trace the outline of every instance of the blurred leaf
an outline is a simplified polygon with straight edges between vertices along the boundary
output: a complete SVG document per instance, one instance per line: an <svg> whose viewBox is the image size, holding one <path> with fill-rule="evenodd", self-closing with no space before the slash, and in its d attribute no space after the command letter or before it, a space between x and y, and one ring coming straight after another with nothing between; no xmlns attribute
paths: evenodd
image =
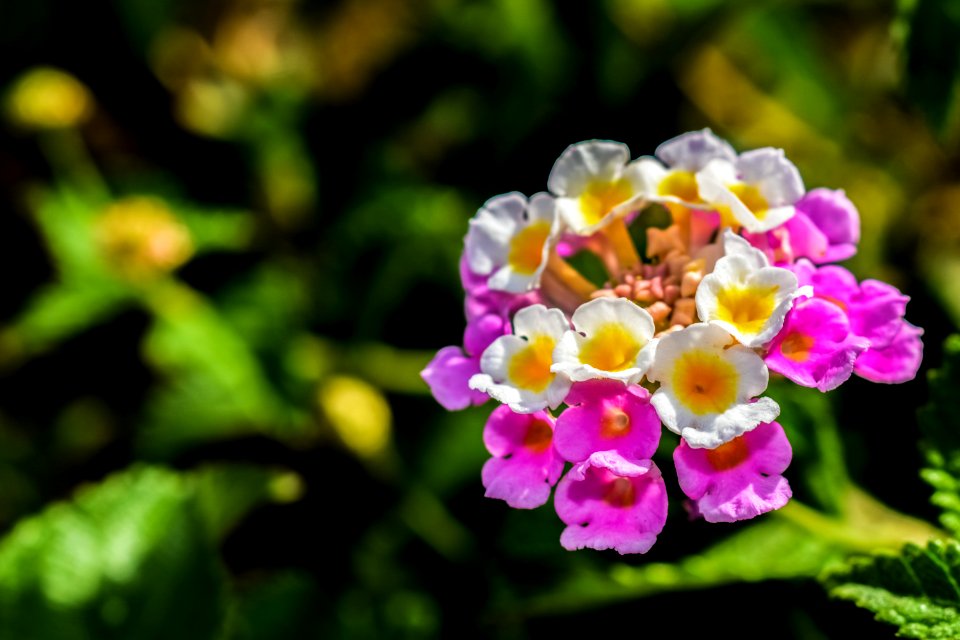
<svg viewBox="0 0 960 640"><path fill-rule="evenodd" d="M108 277L97 250L93 235L92 223L98 212L108 205L108 201L93 201L68 188L33 193L33 206L34 214L50 253L57 266L61 279L73 281L89 281Z"/></svg>
<svg viewBox="0 0 960 640"><path fill-rule="evenodd" d="M307 277L291 266L280 263L266 263L238 277L227 289L217 296L217 305L222 316L252 348L274 351L279 347L286 347L292 336L304 329L309 298L304 281Z"/></svg>
<svg viewBox="0 0 960 640"><path fill-rule="evenodd" d="M844 568L831 571L823 580L832 596L848 600L875 613L878 620L899 626L899 636L915 638L960 638L960 544L952 541L931 541L925 548L912 544L906 545L900 554L886 553L852 559Z"/></svg>
<svg viewBox="0 0 960 640"><path fill-rule="evenodd" d="M930 402L919 411L919 422L924 438L922 445L928 466L920 474L934 489L931 502L943 510L939 520L954 536L960 534L960 396L957 392L960 387L960 335L953 335L947 341L944 348L944 360L942 368L929 372L929 386Z"/></svg>
<svg viewBox="0 0 960 640"><path fill-rule="evenodd" d="M194 472L177 473L161 468L140 466L111 476L101 483L82 488L71 502L54 504L40 514L20 522L0 544L0 637L30 640L193 638L204 640L214 637L223 622L226 600L225 574L218 560L216 543L250 508L271 498L270 485L279 472L238 465L206 467Z"/></svg>
<svg viewBox="0 0 960 640"><path fill-rule="evenodd" d="M196 253L203 253L213 251L237 251L249 247L254 231L254 219L251 213L246 211L197 207L189 204L173 202L171 206L190 233Z"/></svg>
<svg viewBox="0 0 960 640"><path fill-rule="evenodd" d="M592 569L585 569L573 574L555 590L530 600L513 612L519 615L538 615L572 611L672 591L709 588L725 584L816 576L828 562L840 555L840 547L812 534L806 529L773 514L763 521L749 524L714 546L674 563L651 563L640 566L616 564L608 572L600 573Z"/></svg>
<svg viewBox="0 0 960 640"><path fill-rule="evenodd" d="M225 637L236 640L293 640L306 637L321 637L327 607L323 604L316 584L308 575L297 572L287 572L274 576L238 597L231 615L230 630Z"/></svg>
<svg viewBox="0 0 960 640"><path fill-rule="evenodd" d="M176 474L157 468L139 468L110 477L100 485L80 491L74 502L54 504L39 515L21 522L0 544L0 636L11 638L91 639L112 638L210 638L219 625L223 610L223 574L217 563L215 549L204 533L192 502L190 485Z"/></svg>
<svg viewBox="0 0 960 640"><path fill-rule="evenodd" d="M144 346L147 360L167 376L168 384L154 392L148 408L148 428L141 433L140 446L152 456L167 456L193 443L220 439L241 434L258 433L295 440L314 436L304 419L277 394L248 345L225 323L216 310L189 289L172 284L164 290L157 290L149 302L157 317Z"/></svg>
<svg viewBox="0 0 960 640"><path fill-rule="evenodd" d="M133 299L130 290L106 280L100 280L89 283L72 283L47 286L34 294L23 311L14 321L8 332L7 339L12 341L11 348L28 355L44 352L64 340L110 317Z"/></svg>
<svg viewBox="0 0 960 640"><path fill-rule="evenodd" d="M917 0L910 20L906 54L907 58L906 93L909 98L918 104L932 125L942 134L946 133L957 98L958 75L960 71L960 51L957 46L957 41L960 36L960 5L950 0Z"/></svg>

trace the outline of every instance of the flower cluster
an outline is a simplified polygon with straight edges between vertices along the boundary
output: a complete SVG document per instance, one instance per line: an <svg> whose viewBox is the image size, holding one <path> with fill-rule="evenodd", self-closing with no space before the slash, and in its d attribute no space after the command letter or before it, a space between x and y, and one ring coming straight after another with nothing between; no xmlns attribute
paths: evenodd
<svg viewBox="0 0 960 640"><path fill-rule="evenodd" d="M654 460L663 425L681 437L673 456L679 483L692 512L711 522L741 521L784 506L792 495L784 473L793 456L774 399L764 396L771 370L803 386L829 391L855 374L875 382L899 383L914 378L922 355L921 331L903 319L908 298L889 285L871 280L860 282L845 268L828 264L854 255L859 237L859 213L841 191L818 189L807 192L797 169L779 149L764 148L737 154L729 144L705 129L663 142L653 156L631 161L627 146L611 141L587 141L570 146L553 165L545 192L528 198L516 191L489 199L470 222L460 267L465 290L467 323L463 346L444 347L421 373L438 401L452 411L493 399L500 402L485 426L484 441L492 456L481 472L486 495L518 508L535 508L548 502L553 485L555 511L567 526L560 539L566 549L614 549L622 553L646 553L667 521L666 485ZM607 271L607 282L591 283L570 262L580 252L594 253ZM644 215L651 206L665 206L673 221L665 228L649 225Z"/></svg>

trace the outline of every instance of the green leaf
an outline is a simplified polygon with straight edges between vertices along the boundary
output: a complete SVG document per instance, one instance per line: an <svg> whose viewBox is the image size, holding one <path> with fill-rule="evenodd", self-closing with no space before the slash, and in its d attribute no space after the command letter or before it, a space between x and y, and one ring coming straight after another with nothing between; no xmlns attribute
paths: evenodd
<svg viewBox="0 0 960 640"><path fill-rule="evenodd" d="M227 599L225 573L218 560L217 543L241 516L258 503L275 496L270 489L280 472L236 465L207 467L183 474L156 467L137 467L114 475L99 484L82 488L71 502L54 504L38 515L21 521L0 543L0 638L75 640L178 638L205 640L215 636L223 624Z"/></svg>
<svg viewBox="0 0 960 640"><path fill-rule="evenodd" d="M922 477L935 489L930 501L942 510L940 521L942 525L955 535L960 535L960 396L956 393L960 385L960 335L953 335L947 341L944 348L944 360L942 368L929 372L929 403L919 411L919 421L923 438L922 445L928 465L922 472Z"/></svg>
<svg viewBox="0 0 960 640"><path fill-rule="evenodd" d="M40 290L34 295L8 332L8 339L13 341L12 347L20 351L20 356L28 356L47 351L63 341L110 317L133 299L129 290L104 280L94 282L51 285Z"/></svg>
<svg viewBox="0 0 960 640"><path fill-rule="evenodd" d="M817 576L827 563L840 556L840 547L777 515L770 515L763 521L750 524L712 547L674 563L650 563L639 566L615 563L605 574L586 568L574 574L554 590L530 600L517 611L520 615L536 615L563 612L604 605L609 603L674 591L709 588L728 584Z"/></svg>
<svg viewBox="0 0 960 640"><path fill-rule="evenodd" d="M879 553L869 557L854 558L843 568L834 570L823 578L831 596L848 600L875 613L876 620L899 626L899 635L914 638L960 638L960 543L950 541L931 541L926 548L913 544L906 545L900 553Z"/></svg>
<svg viewBox="0 0 960 640"><path fill-rule="evenodd" d="M298 441L316 437L315 425L301 415L281 397L250 347L206 300L185 287L172 285L154 293L149 305L156 315L156 321L146 339L145 358L154 367L167 376L167 384L154 391L147 409L147 427L139 435L139 446L144 453L152 457L166 457L192 444L257 433Z"/></svg>

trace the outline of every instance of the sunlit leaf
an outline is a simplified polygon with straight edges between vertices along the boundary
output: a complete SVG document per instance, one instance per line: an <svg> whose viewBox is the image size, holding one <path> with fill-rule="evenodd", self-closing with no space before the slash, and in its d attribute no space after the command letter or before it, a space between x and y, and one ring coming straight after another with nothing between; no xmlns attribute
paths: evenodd
<svg viewBox="0 0 960 640"><path fill-rule="evenodd" d="M931 501L942 510L939 522L955 535L960 534L960 396L957 392L960 387L960 336L954 335L945 343L943 367L938 370L931 371L929 375L929 386L930 402L919 411L919 419L924 439L923 446L928 466L922 472L922 477L935 489Z"/></svg>
<svg viewBox="0 0 960 640"><path fill-rule="evenodd" d="M742 582L756 582L816 576L830 560L839 556L841 548L786 520L775 515L746 527L710 548L674 563L650 563L637 566L616 564L603 574L589 568L573 573L569 579L544 595L536 597L515 609L520 615L539 615L571 611L678 590L701 589Z"/></svg>
<svg viewBox="0 0 960 640"><path fill-rule="evenodd" d="M887 553L853 559L843 568L834 570L824 579L832 596L852 601L859 606L874 612L878 620L898 626L900 636L914 638L960 638L960 544L952 541L931 541L925 548L912 544L907 544L899 554Z"/></svg>
<svg viewBox="0 0 960 640"><path fill-rule="evenodd" d="M74 502L55 504L38 516L22 521L0 545L0 636L14 638L168 638L171 634L185 638L209 638L220 623L223 612L223 578L212 543L203 533L199 515L191 502L191 488L178 475L158 469L143 468L111 477L101 485L81 491Z"/></svg>

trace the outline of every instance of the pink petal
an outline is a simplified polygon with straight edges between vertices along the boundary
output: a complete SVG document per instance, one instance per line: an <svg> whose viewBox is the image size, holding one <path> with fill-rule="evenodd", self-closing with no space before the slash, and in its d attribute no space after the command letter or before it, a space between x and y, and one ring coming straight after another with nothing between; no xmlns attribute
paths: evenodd
<svg viewBox="0 0 960 640"><path fill-rule="evenodd" d="M840 308L826 301L814 298L797 302L788 314L783 328L771 343L765 361L770 369L780 373L798 384L826 391L835 388L848 379L853 372L854 362L869 344L868 340L851 335L849 323L846 316Z"/></svg>
<svg viewBox="0 0 960 640"><path fill-rule="evenodd" d="M555 441L555 446L562 457L571 462L578 462L586 459L595 452L611 450L628 459L644 459L653 456L659 442L661 430L659 418L649 401L650 395L644 388L635 385L627 386L618 381L606 380L594 380L575 384L566 398L566 403L570 406L558 417Z"/></svg>
<svg viewBox="0 0 960 640"><path fill-rule="evenodd" d="M464 335L464 348L467 354L476 357L481 356L484 350L497 338L503 335L511 333L510 323L505 318L498 314L484 314L468 322Z"/></svg>
<svg viewBox="0 0 960 640"><path fill-rule="evenodd" d="M795 215L787 221L784 225L789 235L789 243L793 259L804 257L808 258L817 263L824 261L829 246L827 238L817 226L802 212L797 211Z"/></svg>
<svg viewBox="0 0 960 640"><path fill-rule="evenodd" d="M872 348L877 349L885 347L898 335L909 297L902 295L895 287L876 280L866 280L859 286L859 291L850 297L848 314L853 332L870 340Z"/></svg>
<svg viewBox="0 0 960 640"><path fill-rule="evenodd" d="M875 382L890 383L899 383L909 381L915 377L922 360L923 346L920 337L924 331L903 320L900 330L889 345L881 349L868 349L856 360L855 373L864 378Z"/></svg>
<svg viewBox="0 0 960 640"><path fill-rule="evenodd" d="M513 412L504 404L493 411L485 427L483 436L486 447L494 457L485 463L481 475L486 497L501 499L513 508L530 509L544 505L549 498L551 487L556 484L563 470L564 463L552 446L553 418L547 413L542 411L530 414L518 414Z"/></svg>
<svg viewBox="0 0 960 640"><path fill-rule="evenodd" d="M821 188L809 192L794 205L797 211L803 213L823 233L832 248L846 247L838 253L844 253L852 248L852 252L847 257L855 252L860 239L860 223L858 211L842 190L832 190ZM826 261L834 262L838 258L832 258Z"/></svg>
<svg viewBox="0 0 960 640"><path fill-rule="evenodd" d="M665 484L656 465L651 461L635 462L624 459L613 451L595 453L587 460L577 465L559 482L554 502L558 515L567 526L560 537L561 545L570 551L586 547L599 550L614 549L621 553L645 553L653 544L666 522L667 510L667 498Z"/></svg>
<svg viewBox="0 0 960 640"><path fill-rule="evenodd" d="M674 460L681 489L695 504L696 509L708 522L730 522L752 518L760 514L780 508L788 502L792 494L788 483L782 476L792 457L792 449L781 426L775 422L761 424L755 429L722 446L729 448L723 451L690 448L683 439L674 452Z"/></svg>
<svg viewBox="0 0 960 640"><path fill-rule="evenodd" d="M486 394L472 390L468 387L468 382L471 377L480 372L479 358L466 357L460 347L449 346L440 350L420 374L430 388L432 394L439 404L448 410L452 411L464 409L472 404L477 405L483 404L488 398Z"/></svg>

